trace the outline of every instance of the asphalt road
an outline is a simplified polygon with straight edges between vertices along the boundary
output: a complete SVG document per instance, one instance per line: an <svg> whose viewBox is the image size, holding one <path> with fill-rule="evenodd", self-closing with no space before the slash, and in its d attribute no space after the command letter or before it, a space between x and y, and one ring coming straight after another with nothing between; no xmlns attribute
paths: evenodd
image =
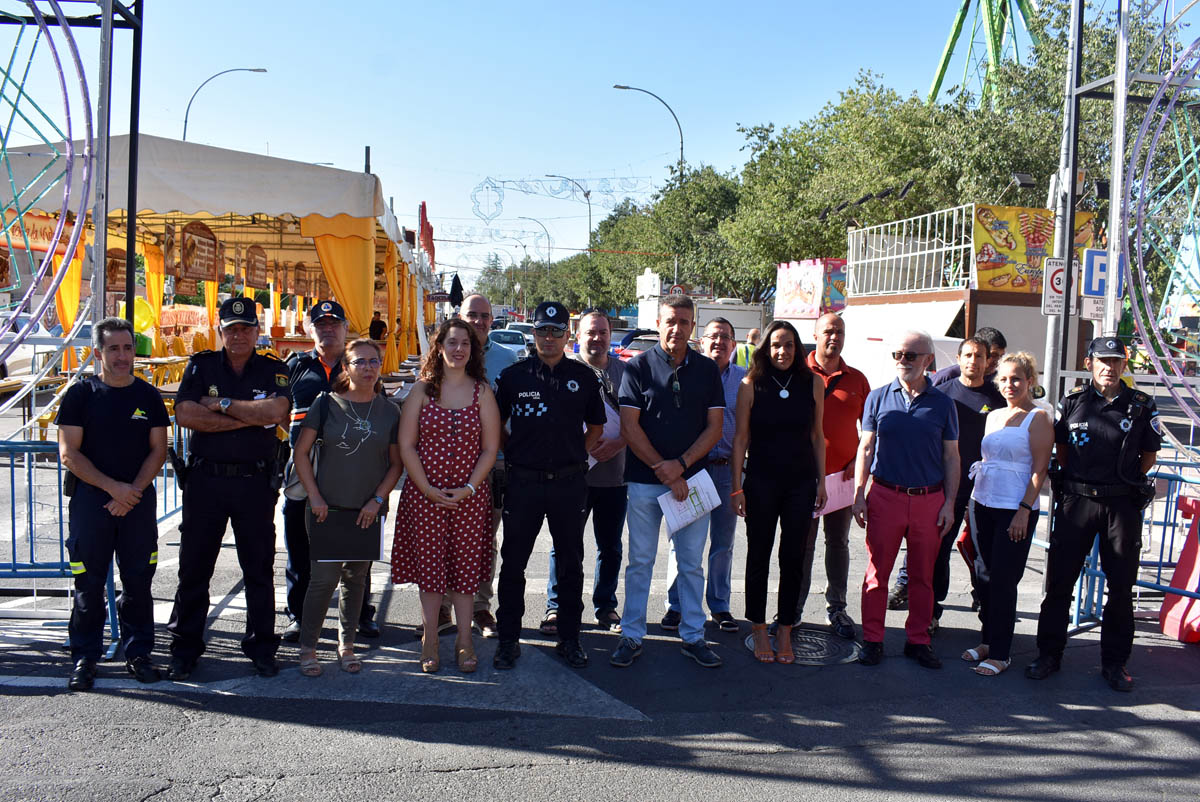
<svg viewBox="0 0 1200 802"><path fill-rule="evenodd" d="M725 666L706 670L679 654L679 640L651 624L644 655L628 670L606 664L618 636L591 628L582 637L592 665L579 672L566 667L536 630L542 609L549 534L544 532L530 564L523 656L514 672L494 672L489 664L495 642L476 639L482 668L468 677L453 669L450 634L443 637L443 670L437 675L420 674L415 588L385 588L386 568L375 564L376 594L387 622L382 639L364 643L365 672L350 677L333 663L333 611L322 642L323 677L300 676L293 644L280 648L284 671L275 679L257 678L237 647L243 620L237 563L229 535L214 578L210 649L190 683L136 684L117 662L105 663L94 693L69 693L64 686L70 663L62 649L63 629L34 619L0 620L0 800L22 800L571 799L610 800L795 798L841 800L872 799L1196 800L1200 793L1200 650L1159 635L1156 620L1140 620L1131 669L1139 683L1133 694L1113 693L1099 678L1097 631L1084 631L1071 639L1064 671L1041 683L1026 680L1019 669L1031 659L1044 553L1035 548L1021 590L1014 668L998 678L978 678L956 656L977 641L977 621L969 606L966 568L956 557L948 609L935 644L946 668L931 672L902 657L903 613L889 612L885 659L879 667L758 665L743 645L745 634L709 633ZM174 591L178 529L164 529L155 584L156 618L164 624ZM856 618L863 564L862 531L852 532L851 610ZM820 546L806 621L822 625L823 571ZM744 536L738 531L733 612L743 613ZM666 550L664 539L656 566L651 610L663 609ZM7 611L31 609L29 599L5 598L0 604ZM281 533L276 568L280 599L284 559ZM39 599L42 610L63 606L64 599Z"/></svg>

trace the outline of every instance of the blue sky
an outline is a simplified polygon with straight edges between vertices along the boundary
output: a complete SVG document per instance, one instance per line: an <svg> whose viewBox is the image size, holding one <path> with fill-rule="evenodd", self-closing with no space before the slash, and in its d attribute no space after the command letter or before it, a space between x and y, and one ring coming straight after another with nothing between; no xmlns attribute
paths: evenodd
<svg viewBox="0 0 1200 802"><path fill-rule="evenodd" d="M265 66L267 74L235 73L217 78L197 96L190 115L188 138L205 144L361 170L364 145L402 224L415 226L417 203L426 200L439 239L479 239L484 222L473 215L471 192L483 179L534 179L553 172L592 182L607 177L638 177L659 187L678 156L679 134L667 110L647 95L611 89L614 82L644 87L671 103L683 127L686 161L731 171L745 161L738 124L790 124L813 115L864 68L882 74L887 84L905 93L928 91L958 0L916 2L600 3L454 3L362 2L354 4L147 0L141 131L178 139L188 98L199 83L220 69ZM479 265L489 250L545 257L540 227L517 217L537 217L550 229L557 259L586 244L587 208L582 202L508 192L491 227L517 238L498 244L438 243L442 265ZM128 33L117 33L113 132L127 131ZM97 33L77 34L94 82ZM2 10L20 8L11 0L0 0ZM595 203L594 223L608 211ZM88 7L71 4L68 14Z"/></svg>

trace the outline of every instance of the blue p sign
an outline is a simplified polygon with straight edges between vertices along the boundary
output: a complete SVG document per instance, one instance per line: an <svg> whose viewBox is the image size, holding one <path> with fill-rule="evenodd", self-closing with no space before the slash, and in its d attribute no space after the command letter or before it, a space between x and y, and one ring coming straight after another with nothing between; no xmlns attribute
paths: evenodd
<svg viewBox="0 0 1200 802"><path fill-rule="evenodd" d="M1086 297L1096 297L1103 298L1105 294L1109 260L1107 251L1098 249L1087 249L1085 252L1083 285L1081 289L1081 294ZM1122 253L1118 275L1118 298L1124 294L1124 257Z"/></svg>

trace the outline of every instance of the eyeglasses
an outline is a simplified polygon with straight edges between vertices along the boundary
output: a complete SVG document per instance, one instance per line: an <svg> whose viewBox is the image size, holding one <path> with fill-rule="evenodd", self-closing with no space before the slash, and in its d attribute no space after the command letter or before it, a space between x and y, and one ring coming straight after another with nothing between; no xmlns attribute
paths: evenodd
<svg viewBox="0 0 1200 802"><path fill-rule="evenodd" d="M551 326L541 326L543 327L538 327L533 330L535 335L543 337L547 337L555 339L559 339L566 336L566 330Z"/></svg>
<svg viewBox="0 0 1200 802"><path fill-rule="evenodd" d="M892 358L896 361L912 362L921 356L927 355L927 352L897 351L891 353Z"/></svg>
<svg viewBox="0 0 1200 802"><path fill-rule="evenodd" d="M359 358L350 361L349 364L354 367L358 368L369 367L379 367L382 365L382 361L378 358Z"/></svg>
<svg viewBox="0 0 1200 802"><path fill-rule="evenodd" d="M722 333L713 333L711 334L705 334L704 339L719 341L733 341L735 337Z"/></svg>

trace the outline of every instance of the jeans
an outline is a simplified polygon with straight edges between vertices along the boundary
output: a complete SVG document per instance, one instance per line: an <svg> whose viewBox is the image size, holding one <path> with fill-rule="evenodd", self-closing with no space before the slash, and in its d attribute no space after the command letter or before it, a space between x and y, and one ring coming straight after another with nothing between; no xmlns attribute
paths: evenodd
<svg viewBox="0 0 1200 802"><path fill-rule="evenodd" d="M627 503L625 486L605 487L588 487L585 511L585 523L588 516L592 516L592 526L597 548L596 562L594 573L593 608L597 619L604 612L618 609L617 590L623 552L622 539ZM554 547L550 549L547 588L547 612L558 610L557 568Z"/></svg>
<svg viewBox="0 0 1200 802"><path fill-rule="evenodd" d="M622 635L640 644L646 633L646 618L649 594L663 513L656 498L669 490L661 484L629 483L627 515L629 542L625 579L626 597L622 620ZM703 640L705 616L703 610L704 577L703 556L709 525L709 516L705 515L671 535L673 560L677 566L676 586L679 595L681 619L679 635L686 644Z"/></svg>
<svg viewBox="0 0 1200 802"><path fill-rule="evenodd" d="M889 579L902 540L906 541L909 558L909 607L905 630L908 642L917 645L931 643L928 629L932 618L933 598L932 576L936 557L941 540L937 525L938 515L945 497L941 490L916 497L874 483L867 495L867 514L866 543L868 562L862 590L862 626L864 641L883 642Z"/></svg>
<svg viewBox="0 0 1200 802"><path fill-rule="evenodd" d="M779 529L779 576L777 606L778 623L792 626L798 603L800 586L803 579L804 559L816 493L815 480L797 480L790 475L747 475L743 486L746 498L746 525L748 545L746 564L746 617L751 623L764 624L771 561L777 525Z"/></svg>
<svg viewBox="0 0 1200 802"><path fill-rule="evenodd" d="M722 503L710 513L707 585L705 598L710 613L730 612L731 582L735 531L738 517L733 511L730 501L731 485L731 468L727 465L707 468ZM668 597L667 606L669 610L679 611L679 601L676 586L676 573L674 551L674 540L671 544L671 558L667 566Z"/></svg>
<svg viewBox="0 0 1200 802"><path fill-rule="evenodd" d="M795 621L800 622L803 616L803 609L810 590L817 535L822 521L824 521L825 545L824 557L827 582L825 592L827 616L831 621L834 614L846 612L850 553L848 541L850 525L852 520L852 507L846 507L812 519L804 559L804 573L801 583Z"/></svg>
<svg viewBox="0 0 1200 802"><path fill-rule="evenodd" d="M1009 659L1016 617L1019 584L1025 568L1037 519L1037 512L1031 512L1025 538L1015 542L1010 538L1007 531L1016 510L994 508L971 502L970 530L977 553L973 582L980 604L981 642L988 645L988 657L1002 661Z"/></svg>

